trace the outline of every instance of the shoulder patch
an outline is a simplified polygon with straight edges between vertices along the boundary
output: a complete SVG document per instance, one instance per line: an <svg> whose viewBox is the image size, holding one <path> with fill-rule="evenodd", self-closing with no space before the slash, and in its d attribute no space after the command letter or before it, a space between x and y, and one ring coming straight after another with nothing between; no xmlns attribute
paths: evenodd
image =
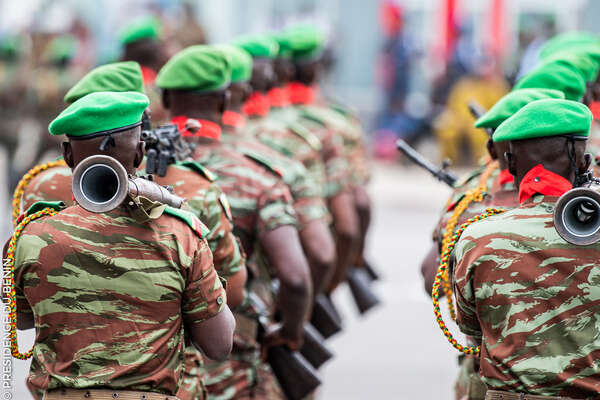
<svg viewBox="0 0 600 400"><path fill-rule="evenodd" d="M210 230L194 215L190 212L172 207L166 206L163 212L177 218L183 221L201 238L206 237L210 232Z"/></svg>
<svg viewBox="0 0 600 400"><path fill-rule="evenodd" d="M207 179L212 182L216 180L217 180L217 175L199 163L195 161L181 161L176 163L176 165L180 165L191 169L199 173L205 177Z"/></svg>
<svg viewBox="0 0 600 400"><path fill-rule="evenodd" d="M50 208L56 211L60 211L66 208L65 202L59 201L38 201L29 207L27 211L25 212L25 216L28 216L42 210L46 208Z"/></svg>
<svg viewBox="0 0 600 400"><path fill-rule="evenodd" d="M273 165L273 164L268 158L254 152L249 151L245 149L241 151L246 157L266 168L277 175L281 178L283 177L283 173L280 169Z"/></svg>
<svg viewBox="0 0 600 400"><path fill-rule="evenodd" d="M319 152L322 150L322 146L321 142L316 135L311 132L300 124L295 122L289 124L289 129L294 133L299 136L303 139L315 150Z"/></svg>

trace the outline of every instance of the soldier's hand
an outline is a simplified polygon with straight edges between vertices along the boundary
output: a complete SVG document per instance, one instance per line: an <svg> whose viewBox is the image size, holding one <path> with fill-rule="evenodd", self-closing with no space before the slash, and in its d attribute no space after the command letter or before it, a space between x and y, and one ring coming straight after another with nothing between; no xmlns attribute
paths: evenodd
<svg viewBox="0 0 600 400"><path fill-rule="evenodd" d="M282 325L278 323L279 324L274 324L269 327L262 340L262 345L261 356L263 360L266 360L269 348L283 345L287 346L290 350L295 351L299 350L303 344L303 340L302 333L293 334L287 333Z"/></svg>

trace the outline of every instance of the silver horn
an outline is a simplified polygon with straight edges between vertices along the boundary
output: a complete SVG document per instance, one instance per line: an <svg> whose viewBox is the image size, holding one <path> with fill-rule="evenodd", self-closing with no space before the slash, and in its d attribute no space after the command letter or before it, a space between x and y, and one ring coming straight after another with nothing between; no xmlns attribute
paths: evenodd
<svg viewBox="0 0 600 400"><path fill-rule="evenodd" d="M554 213L554 226L559 235L566 241L572 244L579 245L588 245L596 243L600 240L600 193L592 188L599 188L596 184L591 187L581 187L572 189L561 196L557 202Z"/></svg>
<svg viewBox="0 0 600 400"><path fill-rule="evenodd" d="M142 196L151 200L160 202L179 209L185 200L171 193L168 189L149 180L137 177L129 177L124 167L114 158L102 155L88 157L79 163L73 171L71 186L73 195L77 203L86 210L97 213L106 212L114 209L122 204L129 194L133 197Z"/></svg>

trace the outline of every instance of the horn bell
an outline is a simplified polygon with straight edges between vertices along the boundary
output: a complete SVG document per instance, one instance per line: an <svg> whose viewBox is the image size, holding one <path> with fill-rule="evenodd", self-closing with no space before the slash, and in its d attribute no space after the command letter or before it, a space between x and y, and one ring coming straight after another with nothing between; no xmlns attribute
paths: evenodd
<svg viewBox="0 0 600 400"><path fill-rule="evenodd" d="M600 241L600 194L595 190L588 188L575 188L562 195L557 202L554 213L554 223L557 233L566 241L575 245L590 245Z"/></svg>

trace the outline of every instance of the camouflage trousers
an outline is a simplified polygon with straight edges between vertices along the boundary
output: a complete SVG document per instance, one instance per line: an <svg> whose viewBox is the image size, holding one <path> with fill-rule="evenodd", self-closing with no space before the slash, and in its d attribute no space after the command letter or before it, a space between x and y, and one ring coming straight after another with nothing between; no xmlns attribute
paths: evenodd
<svg viewBox="0 0 600 400"><path fill-rule="evenodd" d="M205 366L205 378L204 382L208 393L208 400L249 399L284 400L285 397L269 365L262 361L260 355L260 346L256 339L256 323L249 319L234 312L237 324L234 335L232 352L227 361L223 362L206 361Z"/></svg>
<svg viewBox="0 0 600 400"><path fill-rule="evenodd" d="M185 350L185 362L183 376L177 395L180 400L202 400L206 399L206 391L203 383L204 375L202 354L192 345L188 345Z"/></svg>
<svg viewBox="0 0 600 400"><path fill-rule="evenodd" d="M457 380L455 384L455 400L484 400L486 394L487 386L482 382L477 370L477 366L478 356L464 355L466 356L459 356L459 364L460 368Z"/></svg>

